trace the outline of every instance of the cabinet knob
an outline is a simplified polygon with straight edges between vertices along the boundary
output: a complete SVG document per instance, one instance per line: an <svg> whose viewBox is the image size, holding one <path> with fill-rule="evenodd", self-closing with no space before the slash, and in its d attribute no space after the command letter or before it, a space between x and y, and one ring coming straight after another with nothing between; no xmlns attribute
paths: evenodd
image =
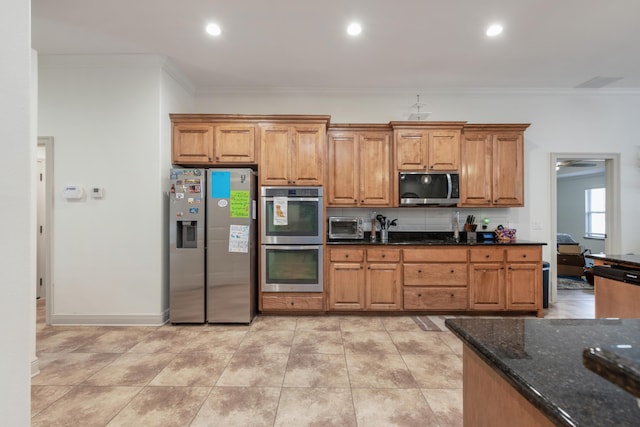
<svg viewBox="0 0 640 427"><path fill-rule="evenodd" d="M525 258L528 256L525 254L523 254L522 257Z"/></svg>
<svg viewBox="0 0 640 427"><path fill-rule="evenodd" d="M452 297L453 299L454 295L453 292L452 294L451 292L450 297Z"/></svg>
<svg viewBox="0 0 640 427"><path fill-rule="evenodd" d="M345 254L345 258L348 258L350 256L347 254Z"/></svg>
<svg viewBox="0 0 640 427"><path fill-rule="evenodd" d="M422 293L421 295L419 292L418 297L422 297Z"/></svg>
<svg viewBox="0 0 640 427"><path fill-rule="evenodd" d="M453 269L451 269L450 272L453 273L456 271Z"/></svg>
<svg viewBox="0 0 640 427"><path fill-rule="evenodd" d="M488 258L491 256L488 254L486 254L485 257Z"/></svg>
<svg viewBox="0 0 640 427"><path fill-rule="evenodd" d="M219 159L219 157L217 156L215 158L217 162Z"/></svg>
<svg viewBox="0 0 640 427"><path fill-rule="evenodd" d="M494 203L497 203L498 202L497 198L495 201L494 199Z"/></svg>
<svg viewBox="0 0 640 427"><path fill-rule="evenodd" d="M293 301L289 303L291 304L289 305L294 306L294 302Z"/></svg>
<svg viewBox="0 0 640 427"><path fill-rule="evenodd" d="M382 254L382 258L385 258L387 256L384 254Z"/></svg>
<svg viewBox="0 0 640 427"><path fill-rule="evenodd" d="M368 267L369 271L371 268L369 265Z"/></svg>
<svg viewBox="0 0 640 427"><path fill-rule="evenodd" d="M420 269L419 268L418 273L422 273L422 270Z"/></svg>

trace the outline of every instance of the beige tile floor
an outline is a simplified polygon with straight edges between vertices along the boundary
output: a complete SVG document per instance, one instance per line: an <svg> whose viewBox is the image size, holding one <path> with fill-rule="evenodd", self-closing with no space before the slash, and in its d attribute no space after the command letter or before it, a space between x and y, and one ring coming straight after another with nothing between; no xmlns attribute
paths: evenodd
<svg viewBox="0 0 640 427"><path fill-rule="evenodd" d="M407 316L339 316L303 317L259 316L252 325L228 326L205 325L145 327L44 326L44 301L38 302L37 349L41 372L32 378L32 426L392 426L462 426L462 344L444 326L444 317L432 316L443 332L424 332ZM545 311L548 318L593 318L593 292L572 290L559 292L558 302Z"/></svg>

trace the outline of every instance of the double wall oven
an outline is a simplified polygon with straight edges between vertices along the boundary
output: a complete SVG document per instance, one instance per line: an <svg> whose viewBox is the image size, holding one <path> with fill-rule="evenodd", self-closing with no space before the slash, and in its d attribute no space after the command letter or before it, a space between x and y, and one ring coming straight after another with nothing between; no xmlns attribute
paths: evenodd
<svg viewBox="0 0 640 427"><path fill-rule="evenodd" d="M323 292L323 228L324 224L323 213L323 193L321 187L261 187L261 290L267 292Z"/></svg>

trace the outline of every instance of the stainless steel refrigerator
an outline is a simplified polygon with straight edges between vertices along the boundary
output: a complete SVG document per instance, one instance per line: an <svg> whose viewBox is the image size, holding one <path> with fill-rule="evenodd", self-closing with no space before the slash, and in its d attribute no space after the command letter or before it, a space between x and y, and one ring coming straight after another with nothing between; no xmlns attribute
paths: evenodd
<svg viewBox="0 0 640 427"><path fill-rule="evenodd" d="M246 167L225 169L172 169L170 184L170 322L175 323L250 323L255 315L257 304L257 238L256 234L257 214L256 173Z"/></svg>

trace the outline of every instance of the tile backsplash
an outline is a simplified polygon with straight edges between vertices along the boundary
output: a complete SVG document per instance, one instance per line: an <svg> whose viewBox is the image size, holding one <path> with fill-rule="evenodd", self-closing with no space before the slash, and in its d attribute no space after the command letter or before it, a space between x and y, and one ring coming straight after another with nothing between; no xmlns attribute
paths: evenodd
<svg viewBox="0 0 640 427"><path fill-rule="evenodd" d="M453 231L453 215L459 214L459 226L461 231L468 214L476 217L475 221L480 231L483 218L490 218L487 230L493 231L498 225L502 225L506 228L518 228L516 210L508 208L493 208L489 209L471 208L437 208L405 207L403 208L327 208L327 216L358 216L363 218L365 231L370 231L370 219L373 212L384 215L390 220L397 219L397 227L391 227L391 231Z"/></svg>

